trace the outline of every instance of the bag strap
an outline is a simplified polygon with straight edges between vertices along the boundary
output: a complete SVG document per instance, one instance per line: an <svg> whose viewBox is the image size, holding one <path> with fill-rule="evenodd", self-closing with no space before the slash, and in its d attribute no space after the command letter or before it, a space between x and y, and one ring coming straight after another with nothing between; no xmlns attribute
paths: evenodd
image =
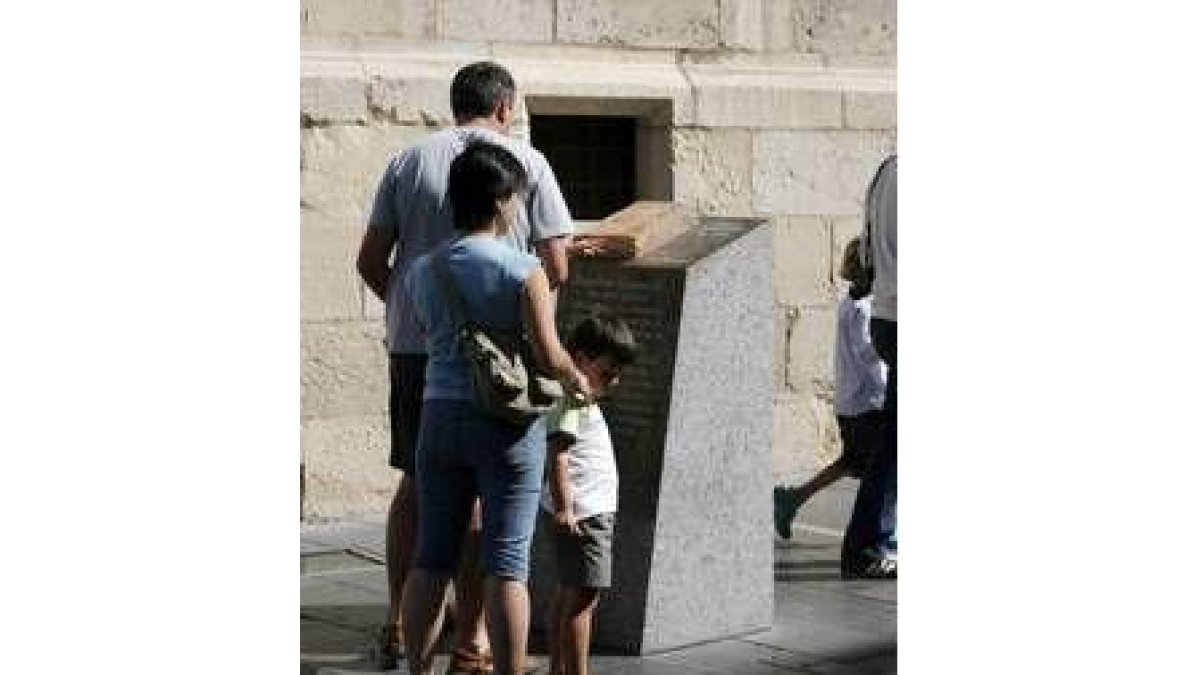
<svg viewBox="0 0 1200 675"><path fill-rule="evenodd" d="M460 288L450 272L447 259L449 246L453 243L449 242L436 249L431 258L431 264L436 278L445 297L452 321L459 326L460 330L476 328L476 324L470 317L466 302L462 295Z"/></svg>

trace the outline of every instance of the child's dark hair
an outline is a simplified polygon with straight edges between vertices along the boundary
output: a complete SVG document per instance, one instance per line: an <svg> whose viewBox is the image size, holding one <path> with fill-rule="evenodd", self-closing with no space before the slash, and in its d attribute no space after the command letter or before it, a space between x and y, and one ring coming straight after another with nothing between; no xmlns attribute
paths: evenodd
<svg viewBox="0 0 1200 675"><path fill-rule="evenodd" d="M634 362L638 348L631 330L624 321L603 310L595 310L574 326L567 340L567 348L570 353L581 352L594 359L609 355L618 366L627 366Z"/></svg>
<svg viewBox="0 0 1200 675"><path fill-rule="evenodd" d="M515 83L509 71L497 63L486 61L467 64L457 72L451 85L451 107L456 120L467 121L481 117L490 117L502 102L511 101L515 95Z"/></svg>
<svg viewBox="0 0 1200 675"><path fill-rule="evenodd" d="M850 282L851 286L848 292L855 299L859 299L870 294L873 281L872 271L864 266L861 261L860 254L862 243L860 237L853 237L845 246L842 263L838 275L843 279Z"/></svg>
<svg viewBox="0 0 1200 675"><path fill-rule="evenodd" d="M504 201L514 194L524 190L527 182L527 174L520 162L506 149L498 145L483 141L471 142L452 162L449 170L446 197L452 208L454 228L469 232L483 229L499 212L497 202Z"/></svg>

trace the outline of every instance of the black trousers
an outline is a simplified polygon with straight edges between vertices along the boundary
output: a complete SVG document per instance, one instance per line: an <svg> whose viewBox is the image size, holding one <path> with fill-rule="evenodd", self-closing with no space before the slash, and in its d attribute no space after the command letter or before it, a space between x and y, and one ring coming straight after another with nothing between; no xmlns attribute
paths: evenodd
<svg viewBox="0 0 1200 675"><path fill-rule="evenodd" d="M875 451L862 477L851 517L843 540L842 555L843 564L867 550L880 551L891 548L896 526L897 469L897 403L898 381L897 322L872 317L870 325L872 344L889 369L886 385L886 399Z"/></svg>

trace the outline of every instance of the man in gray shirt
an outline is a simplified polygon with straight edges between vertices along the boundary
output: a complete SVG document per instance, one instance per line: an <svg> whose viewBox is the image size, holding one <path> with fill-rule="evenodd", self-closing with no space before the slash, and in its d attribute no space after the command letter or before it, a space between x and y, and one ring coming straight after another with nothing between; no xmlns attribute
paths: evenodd
<svg viewBox="0 0 1200 675"><path fill-rule="evenodd" d="M515 83L506 68L488 61L466 65L456 73L451 89L451 103L457 126L441 130L393 156L381 180L358 255L357 267L366 285L385 303L391 389L389 405L392 433L391 465L403 472L387 518L387 569L389 581L389 618L381 636L381 666L395 667L402 642L399 623L401 594L416 542L416 489L413 477L426 359L424 338L402 281L412 262L455 234L445 188L450 165L469 142L479 139L498 144L512 152L524 166L530 183L508 238L514 248L536 251L554 290L567 281L567 248L572 230L570 214L553 173L543 155L530 145L510 137L516 102ZM486 634L483 629L480 578L474 573L476 546L468 545L463 571L456 583L455 666L464 671L480 662L486 649ZM476 543L480 526L477 502L469 536Z"/></svg>
<svg viewBox="0 0 1200 675"><path fill-rule="evenodd" d="M843 541L841 571L844 578L898 578L898 568L896 544L898 351L897 346L897 156L893 154L882 162L870 184L867 192L860 258L863 266L874 273L872 312L870 334L872 346L888 367L882 422L875 452L863 475Z"/></svg>

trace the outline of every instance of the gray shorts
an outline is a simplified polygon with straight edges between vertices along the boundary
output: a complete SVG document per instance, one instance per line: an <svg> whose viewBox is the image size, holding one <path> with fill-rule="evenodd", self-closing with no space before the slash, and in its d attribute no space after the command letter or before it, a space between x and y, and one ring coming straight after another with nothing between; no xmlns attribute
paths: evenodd
<svg viewBox="0 0 1200 675"><path fill-rule="evenodd" d="M562 533L556 528L552 517L543 510L543 517L553 536L559 583L566 586L598 588L607 588L611 586L612 570L612 545L615 519L612 513L599 514L580 520L577 524L581 534L577 536Z"/></svg>

